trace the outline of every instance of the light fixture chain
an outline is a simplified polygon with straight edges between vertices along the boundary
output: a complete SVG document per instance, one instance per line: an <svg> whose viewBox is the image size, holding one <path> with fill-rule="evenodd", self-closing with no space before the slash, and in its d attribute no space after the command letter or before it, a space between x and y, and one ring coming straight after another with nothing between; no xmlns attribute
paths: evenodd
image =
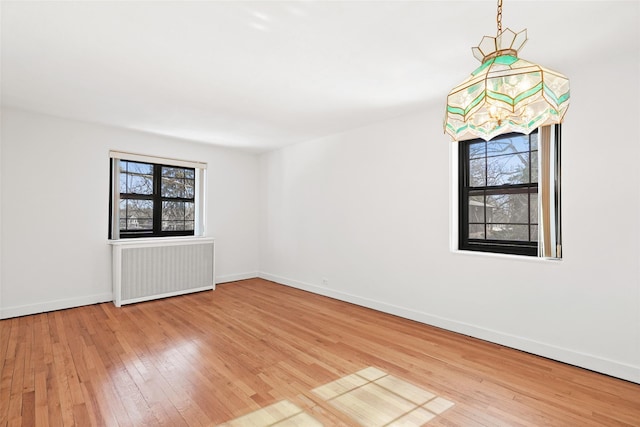
<svg viewBox="0 0 640 427"><path fill-rule="evenodd" d="M502 0L498 0L497 15L497 35L499 36L502 32Z"/></svg>

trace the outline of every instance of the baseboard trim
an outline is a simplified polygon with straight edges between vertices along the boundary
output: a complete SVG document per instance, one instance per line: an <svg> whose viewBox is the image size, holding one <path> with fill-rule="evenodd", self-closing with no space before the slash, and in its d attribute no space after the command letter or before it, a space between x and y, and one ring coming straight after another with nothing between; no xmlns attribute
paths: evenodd
<svg viewBox="0 0 640 427"><path fill-rule="evenodd" d="M16 317L72 308L81 306L113 301L113 293L100 293L102 294L89 295L87 296L49 301L26 305L3 308L0 313L0 319L6 319Z"/></svg>
<svg viewBox="0 0 640 427"><path fill-rule="evenodd" d="M260 271L258 277L281 284L373 309L476 338L537 355L614 377L640 384L640 367L553 345L458 321L430 314L339 291Z"/></svg>
<svg viewBox="0 0 640 427"><path fill-rule="evenodd" d="M226 275L216 277L216 284L231 282L249 279L258 277L259 274L256 270L252 272L242 273Z"/></svg>
<svg viewBox="0 0 640 427"><path fill-rule="evenodd" d="M99 303L113 301L113 293L101 293L103 294L90 295L81 297L56 300L18 306L0 308L0 319L5 319L58 310L66 309ZM258 271L226 275L216 277L216 284L248 279L258 277Z"/></svg>

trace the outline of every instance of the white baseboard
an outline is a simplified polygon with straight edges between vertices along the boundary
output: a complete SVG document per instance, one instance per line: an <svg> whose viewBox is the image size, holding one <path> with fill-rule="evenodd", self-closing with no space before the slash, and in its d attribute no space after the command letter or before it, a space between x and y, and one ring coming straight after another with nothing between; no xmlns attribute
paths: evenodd
<svg viewBox="0 0 640 427"><path fill-rule="evenodd" d="M216 284L236 281L254 278L258 277L259 275L257 271L242 273L226 275L216 277Z"/></svg>
<svg viewBox="0 0 640 427"><path fill-rule="evenodd" d="M640 384L640 367L561 347L497 331L411 309L406 308L359 296L263 272L260 272L258 277L281 284L384 312L483 340L498 344L587 369Z"/></svg>
<svg viewBox="0 0 640 427"><path fill-rule="evenodd" d="M81 297L42 302L38 303L4 308L0 310L0 319L3 319L59 310L105 302L113 301L113 293L103 293L101 294L90 295Z"/></svg>
<svg viewBox="0 0 640 427"><path fill-rule="evenodd" d="M4 319L46 312L71 308L105 302L113 301L113 293L104 293L102 294L90 295L81 297L42 302L18 306L0 308L0 319ZM241 280L258 277L258 271L243 273L233 274L216 277L216 284Z"/></svg>

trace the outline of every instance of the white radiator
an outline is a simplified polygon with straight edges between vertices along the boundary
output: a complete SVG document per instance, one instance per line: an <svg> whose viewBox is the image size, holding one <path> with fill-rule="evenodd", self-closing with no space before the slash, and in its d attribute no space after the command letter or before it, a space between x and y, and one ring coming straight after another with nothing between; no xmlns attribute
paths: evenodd
<svg viewBox="0 0 640 427"><path fill-rule="evenodd" d="M215 289L215 255L214 238L181 238L179 239L151 239L115 240L110 242L113 246L113 281L114 303L117 307L127 304L195 292Z"/></svg>

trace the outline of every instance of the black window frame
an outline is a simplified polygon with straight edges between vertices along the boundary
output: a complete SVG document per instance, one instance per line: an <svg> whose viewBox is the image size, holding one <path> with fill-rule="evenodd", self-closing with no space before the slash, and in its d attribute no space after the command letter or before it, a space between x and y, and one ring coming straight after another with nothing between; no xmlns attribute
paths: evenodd
<svg viewBox="0 0 640 427"><path fill-rule="evenodd" d="M470 187L470 157L469 153L471 145L485 141L481 139L472 139L474 140L459 141L458 150L458 196L458 249L462 250L528 256L538 256L538 241L499 240L486 238L486 229L488 221L486 211L486 204L483 219L485 226L485 239L475 239L469 237L469 196L481 194L485 196L499 194L528 194L530 199L530 194L538 194L538 181L519 184L506 184L495 186L486 185ZM515 136L525 136L529 138L529 155L531 163L531 136L539 132L536 130L527 135L520 133L511 133L498 136L489 141L511 138ZM532 225L530 208L528 210L529 237L531 240L531 229ZM488 156L485 150L485 163Z"/></svg>
<svg viewBox="0 0 640 427"><path fill-rule="evenodd" d="M113 238L113 203L115 194L114 191L119 191L121 188L113 188L114 184L113 179L114 161L122 162L123 161L151 165L153 168L153 194L119 193L119 200L131 199L140 200L151 200L153 203L153 211L152 229L148 230L119 230L119 239L136 238L169 237L195 236L196 220L195 222L196 202L196 195L195 184L197 181L197 172L195 168L143 161L118 159L110 158L110 169L109 232L110 238ZM162 230L162 210L163 202L189 202L194 204L194 216L192 229L188 230ZM194 178L182 178L194 181L194 186L193 197L170 197L162 195L162 172L163 168L182 169L192 171Z"/></svg>

